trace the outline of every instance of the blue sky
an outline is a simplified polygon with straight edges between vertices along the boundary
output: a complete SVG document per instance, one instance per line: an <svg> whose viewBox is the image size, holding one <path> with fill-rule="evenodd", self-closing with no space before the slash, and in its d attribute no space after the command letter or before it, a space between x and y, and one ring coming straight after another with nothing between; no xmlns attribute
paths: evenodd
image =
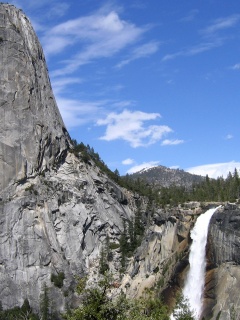
<svg viewBox="0 0 240 320"><path fill-rule="evenodd" d="M114 1L90 0L69 1L45 0L37 1L17 0L10 2L23 10L30 19L38 35L44 50L55 96L65 124L72 138L89 145L98 153L111 170L119 169L120 174L130 173L145 167L157 165L183 169L195 173L215 177L221 175L225 175L236 167L240 169L240 153L239 149L240 131L240 90L239 86L240 68L240 2L235 0L211 0L207 1L151 0Z"/></svg>

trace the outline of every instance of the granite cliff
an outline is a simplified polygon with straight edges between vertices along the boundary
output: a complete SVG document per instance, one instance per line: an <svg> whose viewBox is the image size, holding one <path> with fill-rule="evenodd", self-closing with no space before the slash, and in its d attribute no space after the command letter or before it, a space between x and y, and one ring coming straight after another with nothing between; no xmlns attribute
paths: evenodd
<svg viewBox="0 0 240 320"><path fill-rule="evenodd" d="M39 298L44 282L50 289L50 294L58 310L63 311L68 300L74 301L72 294L75 276L91 272L91 268L97 271L100 248L107 234L113 242L117 240L121 231L123 219L130 219L135 209L135 200L98 169L90 160L86 163L81 158L81 153L77 156L69 152L71 144L70 139L59 112L53 95L43 52L36 35L28 19L21 11L10 5L0 3L0 58L2 69L0 76L0 195L0 298L4 309L21 305L26 297L36 311L39 306ZM58 276L61 272L65 278L61 288L55 287L51 281L51 275Z"/></svg>
<svg viewBox="0 0 240 320"><path fill-rule="evenodd" d="M21 11L10 5L0 4L0 59L1 65L0 84L0 191L7 187L10 182L23 180L40 172L59 162L63 158L70 143L70 140L56 104L54 96L51 87L43 51L36 35L28 19Z"/></svg>
<svg viewBox="0 0 240 320"><path fill-rule="evenodd" d="M215 319L218 315L220 320L238 319L240 315L240 301L239 296L240 274L240 231L240 209L239 205L232 204L228 204L214 214L212 218L209 230L208 257L208 268L206 276L206 285L205 296L206 306L212 306L213 319Z"/></svg>

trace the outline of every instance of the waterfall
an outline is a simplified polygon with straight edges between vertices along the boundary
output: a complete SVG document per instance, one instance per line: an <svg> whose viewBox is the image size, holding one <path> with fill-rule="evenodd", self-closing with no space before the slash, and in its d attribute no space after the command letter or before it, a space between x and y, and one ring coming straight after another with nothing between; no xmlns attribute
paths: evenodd
<svg viewBox="0 0 240 320"><path fill-rule="evenodd" d="M196 319L199 319L202 309L202 297L204 289L205 278L206 260L206 252L205 248L207 243L208 228L209 224L211 218L214 213L219 207L210 209L203 214L199 216L192 231L191 232L192 244L190 248L189 261L190 266L189 271L186 278L185 285L183 290L183 294L184 298L188 300L190 307L191 311L193 311ZM175 319L172 315L170 319Z"/></svg>

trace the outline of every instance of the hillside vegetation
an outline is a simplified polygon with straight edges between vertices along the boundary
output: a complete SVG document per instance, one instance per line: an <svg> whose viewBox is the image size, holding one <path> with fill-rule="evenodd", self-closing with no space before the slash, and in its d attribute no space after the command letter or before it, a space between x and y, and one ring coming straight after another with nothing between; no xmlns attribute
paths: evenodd
<svg viewBox="0 0 240 320"><path fill-rule="evenodd" d="M240 177L236 168L233 173L229 172L227 178L220 177L216 179L211 179L207 176L203 177L187 173L182 170L169 169L161 166L148 170L143 173L123 176L120 176L117 169L113 172L111 171L97 153L88 145L86 146L82 143L79 144L73 139L74 145L73 152L83 158L86 162L92 159L98 167L117 183L121 186L132 191L149 198L150 204L153 200L159 205L164 206L168 205L173 206L189 201L195 201L204 202L206 201L223 202L227 201L232 202L238 201L240 194ZM181 185L174 183L174 176L176 180L182 180ZM160 183L163 181L167 181L171 181L166 187L166 183ZM161 176L161 172L164 177L164 180Z"/></svg>

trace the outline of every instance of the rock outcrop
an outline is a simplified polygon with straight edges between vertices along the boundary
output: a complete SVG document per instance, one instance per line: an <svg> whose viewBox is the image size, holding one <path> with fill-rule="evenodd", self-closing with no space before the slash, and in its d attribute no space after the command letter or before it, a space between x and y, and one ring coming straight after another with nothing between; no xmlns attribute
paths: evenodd
<svg viewBox="0 0 240 320"><path fill-rule="evenodd" d="M117 242L121 232L123 219L130 219L136 209L134 199L99 170L90 159L86 162L69 151L70 139L55 102L50 83L42 49L29 21L22 11L10 5L0 3L0 60L1 64L0 83L0 242L0 299L4 309L22 305L26 297L34 310L38 310L40 295L45 282L49 290L49 297L58 311L64 311L67 303L74 303L74 277L88 273L93 281L97 276L100 250L108 234L110 242ZM61 280L55 286L53 279L61 275ZM116 260L114 268L119 268Z"/></svg>
<svg viewBox="0 0 240 320"><path fill-rule="evenodd" d="M67 302L71 304L74 300L72 293L74 289L74 277L89 274L91 282L98 278L100 248L104 245L107 234L112 243L118 243L122 228L122 220L131 218L135 209L134 202L131 206L131 198L108 178L92 163L85 164L69 152L65 161L56 171L50 170L43 175L37 175L16 186L10 186L1 193L0 212L0 296L4 309L19 305L27 298L34 310L38 310L39 304L39 297L45 282L49 288L49 294L54 303L57 310L64 311ZM64 272L65 279L61 288L55 287L51 280L52 275L58 275ZM114 260L116 272L119 266L118 261ZM129 204L122 204L122 198L126 198L124 202Z"/></svg>
<svg viewBox="0 0 240 320"><path fill-rule="evenodd" d="M160 292L164 292L164 297L167 303L171 305L173 301L174 294L183 284L183 278L182 274L187 265L187 257L190 239L190 231L193 226L197 216L201 213L200 203L192 203L191 209L184 208L163 210L165 209L158 209L154 215L152 224L148 228L143 240L136 252L129 263L129 267L124 276L120 289L124 291L129 297L137 297L141 296L146 288L151 288L155 287ZM184 256L186 261L184 262Z"/></svg>
<svg viewBox="0 0 240 320"><path fill-rule="evenodd" d="M10 5L1 3L0 6L0 62L1 66L0 79L0 191L7 187L10 182L22 180L44 170L57 163L64 157L70 143L70 140L56 104L54 96L51 87L43 51L36 35L28 19L21 11Z"/></svg>
<svg viewBox="0 0 240 320"><path fill-rule="evenodd" d="M207 305L211 304L212 308L213 319L217 318L221 320L236 319L240 316L240 300L239 295L240 273L240 209L239 205L229 204L223 207L222 210L218 210L212 217L209 232L208 260L209 260L208 270L206 275L207 285L205 295Z"/></svg>

